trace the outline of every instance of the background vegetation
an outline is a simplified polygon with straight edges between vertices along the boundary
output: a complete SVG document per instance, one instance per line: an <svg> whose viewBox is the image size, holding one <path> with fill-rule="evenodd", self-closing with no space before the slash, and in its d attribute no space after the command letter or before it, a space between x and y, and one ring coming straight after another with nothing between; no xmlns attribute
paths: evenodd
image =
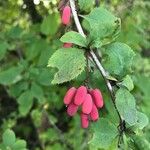
<svg viewBox="0 0 150 150"><path fill-rule="evenodd" d="M33 0L0 0L0 138L1 144L0 149L5 149L4 144L10 147L14 150L25 150L26 148L32 150L38 150L89 149L94 150L95 148L87 144L92 135L90 129L84 131L80 126L80 119L78 114L73 118L68 117L66 114L66 109L63 103L63 97L69 86L78 86L83 84L84 77L84 73L79 76L75 81L57 85L50 85L54 75L54 70L47 67L49 57L59 48L63 46L59 39L70 27L64 27L60 22L60 14L58 10L58 0ZM136 54L134 59L133 70L134 71L131 75L134 85L132 92L136 99L138 110L144 113L150 118L150 65L150 41L150 25L149 23L150 17L149 13L150 9L150 4L149 0L101 0L100 5L105 7L112 12L122 20L122 29L118 41L126 43L133 49ZM150 148L150 125L148 125L141 131L136 131L137 136L132 136L136 143L128 139L128 135L126 141L130 141L125 144L124 149L147 150ZM100 113L100 116L105 116L110 119L115 116L105 84L102 78L98 75L96 69L93 73L91 81L92 85L101 89L103 93L106 105L105 106ZM94 1L89 0L88 4L81 6L86 9L78 13L87 14L94 5ZM115 144L112 141L110 150ZM15 145L11 147L13 142ZM112 115L106 115L111 113Z"/></svg>

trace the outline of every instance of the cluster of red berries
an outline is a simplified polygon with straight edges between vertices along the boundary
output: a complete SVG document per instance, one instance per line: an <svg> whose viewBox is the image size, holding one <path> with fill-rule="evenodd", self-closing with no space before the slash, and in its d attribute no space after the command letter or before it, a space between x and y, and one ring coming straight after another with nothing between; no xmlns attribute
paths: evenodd
<svg viewBox="0 0 150 150"><path fill-rule="evenodd" d="M66 25L66 26L70 24L71 20L70 22L71 18L71 8L69 6L65 6L63 9L62 13L62 17L61 18L62 24ZM69 48L72 47L72 43L64 43L63 47L65 48Z"/></svg>
<svg viewBox="0 0 150 150"><path fill-rule="evenodd" d="M81 86L77 89L74 87L70 88L67 92L64 98L64 104L67 105L67 114L70 116L74 116L79 108L80 105L81 107L81 116L80 114L81 120L81 124L82 128L87 128L89 125L89 120L96 121L100 118L99 117L98 109L103 107L103 103L104 104L102 95L99 89L93 89L95 90L89 89L88 90L85 86Z"/></svg>

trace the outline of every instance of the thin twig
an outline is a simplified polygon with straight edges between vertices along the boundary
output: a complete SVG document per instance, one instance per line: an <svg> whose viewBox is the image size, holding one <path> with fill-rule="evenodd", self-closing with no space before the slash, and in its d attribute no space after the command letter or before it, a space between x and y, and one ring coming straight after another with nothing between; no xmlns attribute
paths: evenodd
<svg viewBox="0 0 150 150"><path fill-rule="evenodd" d="M74 0L69 0L72 12L75 23L78 31L83 37L86 37L86 35L85 35L80 23L76 10L75 4Z"/></svg>
<svg viewBox="0 0 150 150"><path fill-rule="evenodd" d="M116 106L115 101L115 97L112 86L111 85L108 79L107 78L107 74L101 63L98 59L93 50L89 50L91 51L89 52L92 59L95 64L103 77L106 83L108 91L109 91L111 98L115 108L120 120L121 123L122 121L122 120L119 112ZM70 2L70 4L72 12L76 26L79 33L84 37L86 37L86 35L85 35L81 25L77 14L74 0L69 0Z"/></svg>
<svg viewBox="0 0 150 150"><path fill-rule="evenodd" d="M113 89L113 88L110 82L107 78L107 74L100 61L98 55L97 57L97 53L96 53L92 50L89 51L90 57L87 59L92 60L93 60L94 63L97 67L99 71L104 79L106 83L108 91L109 91L111 98L112 101L115 109L118 115L119 119L119 127L118 125L119 129L118 128L119 132L119 137L122 137L122 135L125 130L125 126L123 132L122 129L121 128L124 123L125 123L124 120L122 120L121 116L116 106L115 99L115 95ZM74 0L69 0L71 8L73 15L74 20L78 31L83 37L86 37L86 35L85 35L81 25L76 11L75 2ZM120 145L120 141L119 139L118 148Z"/></svg>
<svg viewBox="0 0 150 150"><path fill-rule="evenodd" d="M116 111L120 120L121 123L122 121L122 120L119 112L116 106L115 101L115 96L112 85L111 84L107 78L107 74L102 65L95 54L94 51L90 51L90 54L92 59L96 65L102 76L106 83L108 91L109 91L111 98L112 101Z"/></svg>

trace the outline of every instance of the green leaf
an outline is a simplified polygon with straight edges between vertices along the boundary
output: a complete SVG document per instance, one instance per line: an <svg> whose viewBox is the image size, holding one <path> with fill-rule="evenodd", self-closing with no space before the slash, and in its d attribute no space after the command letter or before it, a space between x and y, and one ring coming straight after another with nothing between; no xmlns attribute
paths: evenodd
<svg viewBox="0 0 150 150"><path fill-rule="evenodd" d="M118 80L112 76L108 75L107 78L108 80L117 82Z"/></svg>
<svg viewBox="0 0 150 150"><path fill-rule="evenodd" d="M51 70L50 70L47 68L42 68L44 69L40 70L40 74L38 75L37 82L42 85L47 86L51 85L50 84L50 80L52 77L51 78L52 75Z"/></svg>
<svg viewBox="0 0 150 150"><path fill-rule="evenodd" d="M41 54L41 53L45 53L45 49L48 49L49 45L48 44L45 40L40 39L36 39L36 37L27 47L25 52L26 58L28 61L33 61L34 59L35 58Z"/></svg>
<svg viewBox="0 0 150 150"><path fill-rule="evenodd" d="M128 75L127 75L123 78L123 82L122 80L121 85L125 86L129 91L132 91L134 87L133 81L132 80L130 76Z"/></svg>
<svg viewBox="0 0 150 150"><path fill-rule="evenodd" d="M7 51L8 46L9 47L8 43L4 42L1 42L0 40L0 61L3 57L4 58L5 55Z"/></svg>
<svg viewBox="0 0 150 150"><path fill-rule="evenodd" d="M89 140L90 147L91 147L95 150L101 148L105 149L109 148L109 147L112 143L113 141L116 137L118 133L118 131L114 124L113 124L109 121L107 119L101 118L98 122L92 125L93 135L92 139L91 140L90 142Z"/></svg>
<svg viewBox="0 0 150 150"><path fill-rule="evenodd" d="M22 92L28 89L28 82L26 81L22 81L21 79L21 81L15 84L11 85L11 87L9 89L9 94L14 97L18 97Z"/></svg>
<svg viewBox="0 0 150 150"><path fill-rule="evenodd" d="M80 0L78 1L80 9L86 11L88 11L92 8L93 4L93 0Z"/></svg>
<svg viewBox="0 0 150 150"><path fill-rule="evenodd" d="M31 114L33 121L34 119L34 125L37 127L35 128L39 128L41 126L41 122L42 114L40 109L35 109L33 110L32 110Z"/></svg>
<svg viewBox="0 0 150 150"><path fill-rule="evenodd" d="M117 36L120 31L121 26L121 22L120 19L114 16L108 11L105 9L101 7L102 8L97 8L93 9L89 15L83 16L89 23L90 25L90 36L92 44L92 47L95 47L95 43L97 48L97 46L99 47L103 45L107 44L113 41Z"/></svg>
<svg viewBox="0 0 150 150"><path fill-rule="evenodd" d="M84 37L79 33L72 31L65 33L65 35L64 35L60 38L61 42L66 43L71 43L84 47L86 47L86 38Z"/></svg>
<svg viewBox="0 0 150 150"><path fill-rule="evenodd" d="M150 142L144 137L146 136L139 136L136 135L132 136L132 139L134 140L134 144L135 144L137 149L140 150L149 150L150 148Z"/></svg>
<svg viewBox="0 0 150 150"><path fill-rule="evenodd" d="M0 150L5 150L6 148L6 146L2 143L0 143Z"/></svg>
<svg viewBox="0 0 150 150"><path fill-rule="evenodd" d="M33 97L32 92L28 90L29 91L26 91L20 95L19 99L18 97L19 110L21 115L25 116L30 110L33 104Z"/></svg>
<svg viewBox="0 0 150 150"><path fill-rule="evenodd" d="M15 144L13 145L12 150L23 150L24 149L25 150L26 148L26 141L22 140L17 140Z"/></svg>
<svg viewBox="0 0 150 150"><path fill-rule="evenodd" d="M122 118L130 125L131 125L131 126L136 124L137 122L137 113L135 99L133 95L126 89L124 88L120 88L116 93L116 105L118 110L121 115Z"/></svg>
<svg viewBox="0 0 150 150"><path fill-rule="evenodd" d="M42 87L37 84L38 83L33 82L31 88L32 95L40 101L42 101L42 100L44 96L43 90Z"/></svg>
<svg viewBox="0 0 150 150"><path fill-rule="evenodd" d="M47 140L53 142L54 142L59 139L58 134L52 129L48 129L46 133L40 135L40 139L45 140L43 141Z"/></svg>
<svg viewBox="0 0 150 150"><path fill-rule="evenodd" d="M149 121L148 117L143 113L141 112L137 112L138 119L137 122L136 126L140 129L142 129L146 126L148 125Z"/></svg>
<svg viewBox="0 0 150 150"><path fill-rule="evenodd" d="M47 44L44 44L44 48L39 57L38 64L40 66L44 66L44 68L47 64L48 60L52 53L52 49L50 48L49 44L45 42Z"/></svg>
<svg viewBox="0 0 150 150"><path fill-rule="evenodd" d="M13 39L17 39L21 38L23 31L23 29L17 25L18 26L13 26L8 33L8 36Z"/></svg>
<svg viewBox="0 0 150 150"><path fill-rule="evenodd" d="M83 28L87 31L90 31L90 25L88 21L84 19L82 22L82 24ZM88 37L87 38L88 40Z"/></svg>
<svg viewBox="0 0 150 150"><path fill-rule="evenodd" d="M44 18L44 19L41 25L41 32L46 35L54 35L57 31L59 27L60 23L60 17L59 13L54 13L52 14L51 14Z"/></svg>
<svg viewBox="0 0 150 150"><path fill-rule="evenodd" d="M134 55L134 53L132 49L127 45L122 43L116 42L114 43L113 43L107 46L104 52L105 57L104 58L103 62L105 67L109 72L111 74L115 76L119 76L121 77L127 74L131 69L133 59Z"/></svg>
<svg viewBox="0 0 150 150"><path fill-rule="evenodd" d="M63 48L58 50L52 55L53 56L49 59L48 66L50 67L54 67L58 68L58 72L56 73L52 82L53 84L57 84L69 81L77 77L83 71L86 64L85 58L84 55L84 51L80 49L74 48L66 48L68 49Z"/></svg>
<svg viewBox="0 0 150 150"><path fill-rule="evenodd" d="M57 143L53 144L52 146L48 147L47 146L47 150L51 149L52 150L66 150L66 148L63 148L65 147L61 145L63 144Z"/></svg>
<svg viewBox="0 0 150 150"><path fill-rule="evenodd" d="M15 135L13 131L9 129L7 129L4 133L2 137L4 145L7 146L11 146L15 143L16 139Z"/></svg>
<svg viewBox="0 0 150 150"><path fill-rule="evenodd" d="M0 74L0 84L7 85L15 83L21 79L20 73L22 72L22 68L18 67L12 67L4 71L1 71Z"/></svg>
<svg viewBox="0 0 150 150"><path fill-rule="evenodd" d="M149 93L150 89L150 81L148 76L145 76L141 74L139 75L137 75L135 81L135 83L136 85L143 94L146 99L149 99L150 95L150 91Z"/></svg>

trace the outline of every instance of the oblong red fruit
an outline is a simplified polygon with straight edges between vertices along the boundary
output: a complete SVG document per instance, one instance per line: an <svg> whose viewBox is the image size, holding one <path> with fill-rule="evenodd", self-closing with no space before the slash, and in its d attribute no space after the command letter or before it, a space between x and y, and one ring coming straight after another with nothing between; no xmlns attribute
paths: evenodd
<svg viewBox="0 0 150 150"><path fill-rule="evenodd" d="M78 106L73 103L70 103L67 108L67 114L70 116L74 116L76 113L78 109Z"/></svg>
<svg viewBox="0 0 150 150"><path fill-rule="evenodd" d="M65 6L62 13L62 22L64 25L68 25L70 23L71 11L70 7L69 6Z"/></svg>
<svg viewBox="0 0 150 150"><path fill-rule="evenodd" d="M68 48L72 47L73 44L71 43L64 43L63 46L64 48Z"/></svg>
<svg viewBox="0 0 150 150"><path fill-rule="evenodd" d="M81 117L80 115L81 119L81 127L84 128L88 128L89 124L88 115L86 114L81 113Z"/></svg>
<svg viewBox="0 0 150 150"><path fill-rule="evenodd" d="M97 108L95 104L93 102L92 110L90 114L90 117L92 121L97 121L99 117L98 109Z"/></svg>
<svg viewBox="0 0 150 150"><path fill-rule="evenodd" d="M92 107L93 103L92 98L90 94L87 94L84 101L82 105L82 112L86 114L90 114L91 110L92 112Z"/></svg>
<svg viewBox="0 0 150 150"><path fill-rule="evenodd" d="M95 104L97 108L102 108L104 103L103 102L103 98L101 93L99 89L95 89L94 91L93 89L91 93Z"/></svg>
<svg viewBox="0 0 150 150"><path fill-rule="evenodd" d="M84 102L87 92L87 88L84 86L80 86L77 90L75 95L74 102L76 105L80 105Z"/></svg>
<svg viewBox="0 0 150 150"><path fill-rule="evenodd" d="M66 94L64 98L64 104L68 105L69 104L70 104L73 99L74 96L76 92L76 88L74 87L73 87L69 89Z"/></svg>

